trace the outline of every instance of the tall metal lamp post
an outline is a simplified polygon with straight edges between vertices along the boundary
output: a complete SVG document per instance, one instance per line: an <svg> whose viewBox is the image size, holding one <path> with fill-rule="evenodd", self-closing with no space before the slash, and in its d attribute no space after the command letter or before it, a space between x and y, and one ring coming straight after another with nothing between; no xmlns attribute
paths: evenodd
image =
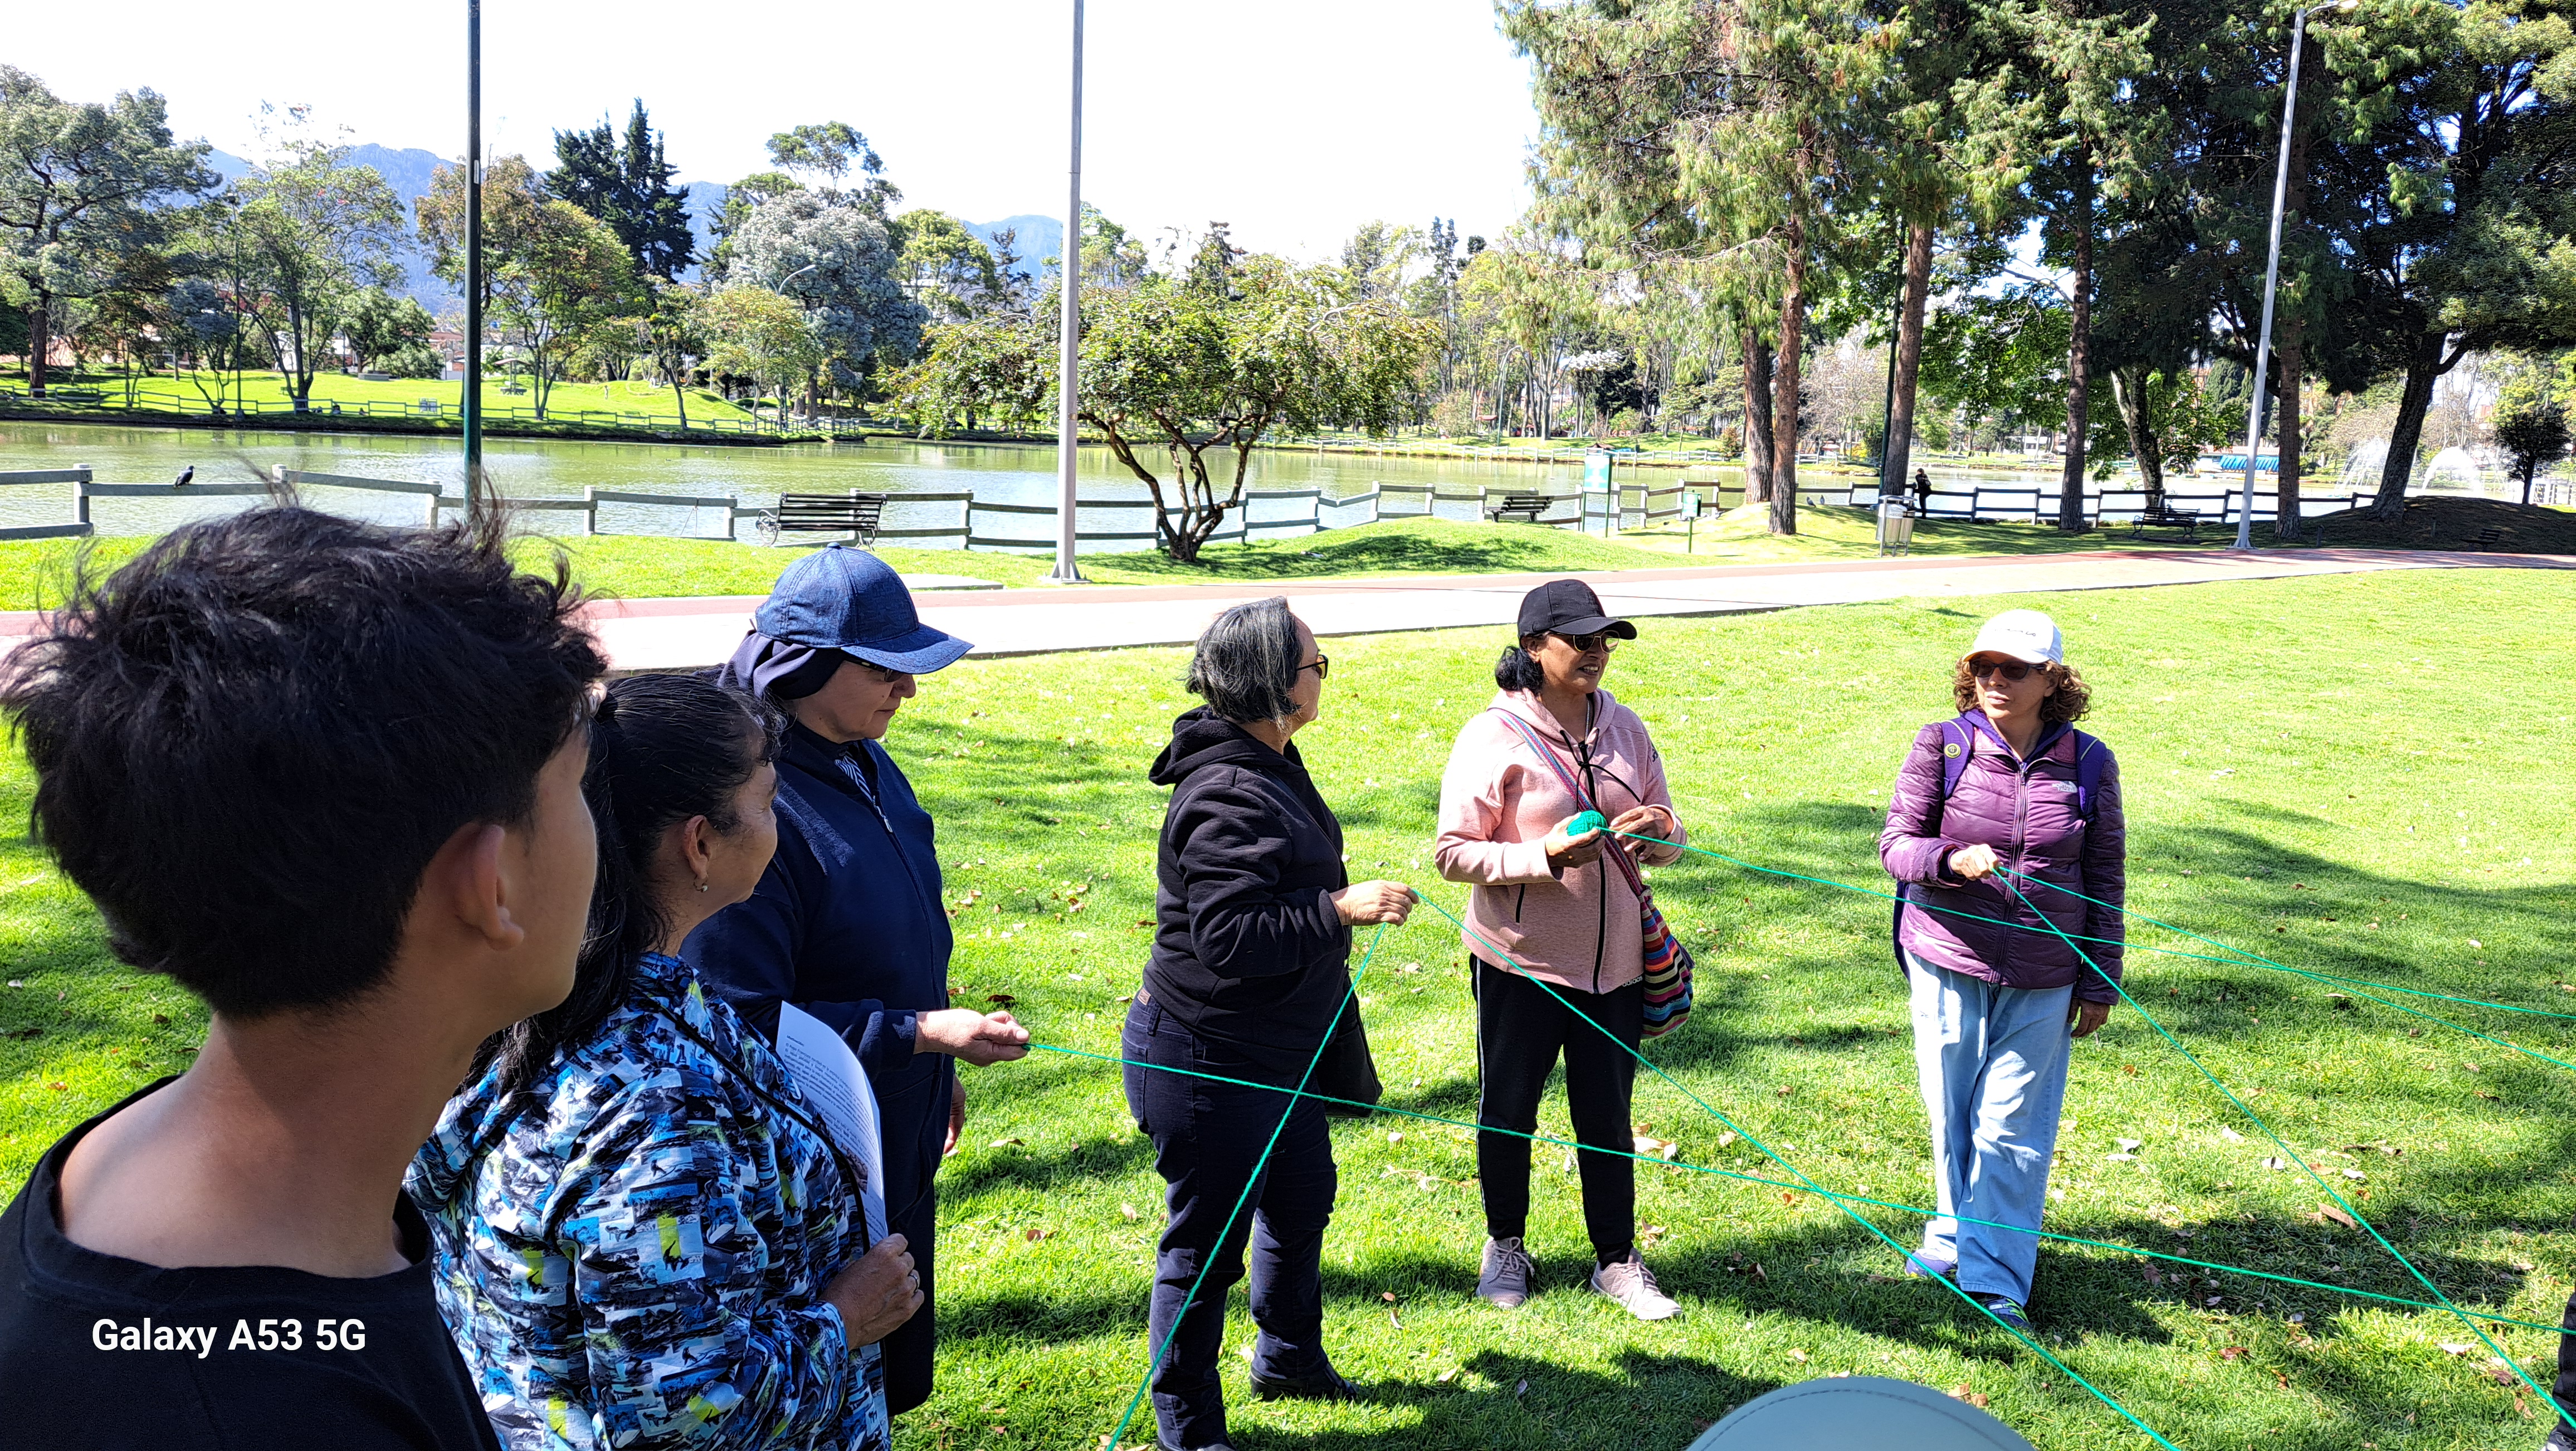
<svg viewBox="0 0 2576 1451"><path fill-rule="evenodd" d="M2329 0L2296 13L2291 41L2275 185L2271 209L2269 247L2256 360L2252 371L2244 473L2235 550L2251 551L2251 511L2266 388L2293 125L2306 20L2312 15L2326 12L2347 13L2358 8L2359 0Z"/></svg>
<svg viewBox="0 0 2576 1451"><path fill-rule="evenodd" d="M482 489L482 448L481 351L484 341L482 219L480 188L483 176L480 93L480 34L481 0L467 0L468 80L468 148L465 177L466 202L464 360L461 401L465 480L464 489L470 508Z"/></svg>
<svg viewBox="0 0 2576 1451"><path fill-rule="evenodd" d="M1080 263L1083 34L1084 0L1073 0L1069 198L1060 251L1059 445L1058 450L1059 499L1056 565L1045 578L1049 583L1070 584L1086 582L1077 565L1077 464L1079 315L1078 300Z"/></svg>

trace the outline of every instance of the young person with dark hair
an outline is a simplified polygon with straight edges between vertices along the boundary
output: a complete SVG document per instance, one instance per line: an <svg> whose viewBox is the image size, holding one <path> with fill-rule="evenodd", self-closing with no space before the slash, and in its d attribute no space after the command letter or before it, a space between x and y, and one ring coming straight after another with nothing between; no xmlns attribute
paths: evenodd
<svg viewBox="0 0 2576 1451"><path fill-rule="evenodd" d="M396 531L278 508L178 529L102 582L82 581L42 635L15 655L1 700L34 769L33 834L100 910L115 955L204 998L212 1021L194 1064L82 1124L47 1151L0 1222L0 1388L14 1445L176 1448L491 1447L493 1431L435 1308L424 1221L400 1191L401 1175L484 1040L507 1024L560 1003L570 985L596 864L592 825L581 795L586 694L604 667L567 583L518 574L491 530Z"/></svg>
<svg viewBox="0 0 2576 1451"><path fill-rule="evenodd" d="M588 939L566 1002L493 1037L416 1161L409 1185L436 1230L440 1304L479 1380L493 1422L512 1451L599 1447L883 1450L889 1441L878 1341L911 1317L923 1297L901 1234L871 1235L865 1164L831 1140L771 1049L676 956L680 942L707 916L748 896L773 856L780 716L759 700L697 677L640 676L611 685L594 718L585 791L598 826L600 870Z"/></svg>

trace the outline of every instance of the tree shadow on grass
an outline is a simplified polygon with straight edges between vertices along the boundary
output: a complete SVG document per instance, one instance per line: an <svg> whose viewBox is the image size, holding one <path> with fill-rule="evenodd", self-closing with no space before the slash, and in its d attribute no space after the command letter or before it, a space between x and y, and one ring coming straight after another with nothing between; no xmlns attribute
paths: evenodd
<svg viewBox="0 0 2576 1451"><path fill-rule="evenodd" d="M1376 1430L1335 1429L1303 1434L1248 1425L1234 1434L1245 1450L1299 1448L1303 1451L1353 1451L1411 1444L1525 1447L1680 1448L1726 1412L1785 1383L1775 1379L1743 1376L1711 1362L1681 1355L1621 1354L1616 1374L1570 1368L1544 1359L1486 1349L1466 1358L1462 1367L1474 1380L1448 1384L1380 1383L1369 1390L1370 1405L1414 1410L1419 1418L1405 1427Z"/></svg>

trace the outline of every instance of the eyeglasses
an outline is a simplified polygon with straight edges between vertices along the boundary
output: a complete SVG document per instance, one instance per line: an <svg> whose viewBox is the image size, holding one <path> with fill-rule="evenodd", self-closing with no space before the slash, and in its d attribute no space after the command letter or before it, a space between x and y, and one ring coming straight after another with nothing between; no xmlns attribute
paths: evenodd
<svg viewBox="0 0 2576 1451"><path fill-rule="evenodd" d="M1982 660L1970 662L1970 668L1974 677L1981 680L1991 675L2000 675L2005 681L2018 683L2026 679L2033 671L2041 668L2024 662L2012 661Z"/></svg>
<svg viewBox="0 0 2576 1451"><path fill-rule="evenodd" d="M1556 636L1574 646L1579 652L1590 653L1597 651L1607 653L1617 648L1617 642L1607 630L1580 636L1573 636L1560 633Z"/></svg>
<svg viewBox="0 0 2576 1451"><path fill-rule="evenodd" d="M1299 667L1299 671L1310 669L1316 671L1320 680L1329 679L1330 657L1319 652L1317 659Z"/></svg>
<svg viewBox="0 0 2576 1451"><path fill-rule="evenodd" d="M891 685L909 677L909 672L894 671L866 661L857 662L870 678L877 683Z"/></svg>

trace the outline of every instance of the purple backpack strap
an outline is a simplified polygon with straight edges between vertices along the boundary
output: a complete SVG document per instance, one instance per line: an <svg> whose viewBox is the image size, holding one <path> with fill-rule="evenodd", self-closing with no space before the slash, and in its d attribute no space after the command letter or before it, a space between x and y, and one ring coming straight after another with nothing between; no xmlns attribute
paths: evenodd
<svg viewBox="0 0 2576 1451"><path fill-rule="evenodd" d="M2075 729L2078 817L2089 824L2093 819L2101 782L2111 754L2098 738ZM1944 740L1941 802L1945 803L1953 795L1969 761L1974 757L1977 731L1969 716L1965 714L1940 726Z"/></svg>
<svg viewBox="0 0 2576 1451"><path fill-rule="evenodd" d="M2111 753L2098 739L2079 730L2074 732L2077 752L2077 775L2078 815L2088 824L2093 820L2100 787Z"/></svg>

